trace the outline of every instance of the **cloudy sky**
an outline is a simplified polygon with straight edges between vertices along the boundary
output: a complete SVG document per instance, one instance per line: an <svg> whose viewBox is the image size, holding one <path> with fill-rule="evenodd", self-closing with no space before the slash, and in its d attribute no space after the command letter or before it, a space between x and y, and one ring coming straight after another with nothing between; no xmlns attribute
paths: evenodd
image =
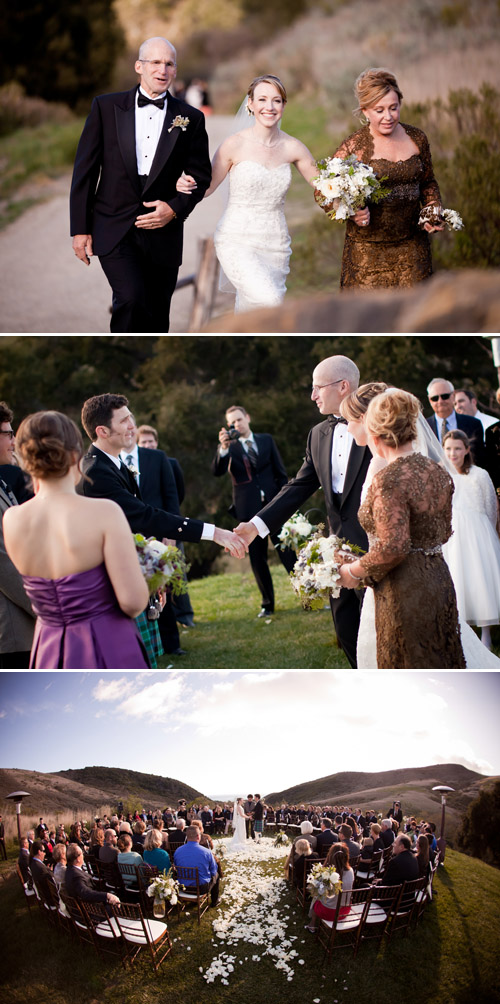
<svg viewBox="0 0 500 1004"><path fill-rule="evenodd" d="M497 713L500 684L499 673L406 673L288 672L249 673L215 672L115 673L16 673L0 675L0 766L49 772L95 765L119 767L176 778L215 798L255 789L268 792L343 770L375 771L456 762L485 774L500 774L500 745Z"/></svg>

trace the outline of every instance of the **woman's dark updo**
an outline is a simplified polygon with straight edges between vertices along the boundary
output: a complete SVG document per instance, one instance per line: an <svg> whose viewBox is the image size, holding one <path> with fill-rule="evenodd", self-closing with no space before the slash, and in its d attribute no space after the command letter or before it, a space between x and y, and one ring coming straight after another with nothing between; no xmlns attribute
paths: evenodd
<svg viewBox="0 0 500 1004"><path fill-rule="evenodd" d="M16 437L16 451L23 469L33 477L43 479L64 477L72 466L79 461L83 453L83 442L80 432L74 422L68 416L56 411L41 411L26 417L20 425Z"/></svg>

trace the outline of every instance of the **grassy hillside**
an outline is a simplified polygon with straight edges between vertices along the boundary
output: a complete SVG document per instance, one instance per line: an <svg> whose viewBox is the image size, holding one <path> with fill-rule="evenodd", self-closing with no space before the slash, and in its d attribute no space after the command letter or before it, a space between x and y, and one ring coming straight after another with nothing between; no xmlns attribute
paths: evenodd
<svg viewBox="0 0 500 1004"><path fill-rule="evenodd" d="M340 799L344 800L349 791L372 790L388 786L394 789L411 781L426 785L431 789L433 785L446 784L458 790L468 786L474 781L482 780L484 776L457 764L441 764L420 768L412 768L372 773L358 772L340 772L266 796L272 803L285 800L293 804L305 801L314 803L320 799L336 802ZM394 798L399 797L395 789Z"/></svg>
<svg viewBox="0 0 500 1004"><path fill-rule="evenodd" d="M307 1004L315 1000L328 1004L350 999L363 1004L383 996L385 1000L438 1001L442 1004L492 1004L500 1000L500 989L497 960L500 917L500 872L478 861L448 850L444 867L438 869L434 886L435 896L416 931L406 939L397 935L389 946L363 945L355 963L348 952L336 952L330 965L324 968L318 944L303 930L304 919L288 887L279 894L275 909L297 951L299 960L291 981L273 965L272 959L245 939L225 949L236 958L227 987L218 980L208 986L200 973L226 946L212 932L212 921L227 908L223 891L218 911L208 910L199 929L194 915L169 924L174 949L156 977L145 958L132 971L124 972L118 964L100 962L92 951L75 944L48 927L39 913L30 920L12 862L0 863L2 894L0 901L0 924L9 930L0 962L4 1000L11 1004L134 1004L154 1004L164 1000L172 1004L202 1000L204 1004L259 1004L264 994L269 1004ZM268 874L281 875L282 862L269 862Z"/></svg>

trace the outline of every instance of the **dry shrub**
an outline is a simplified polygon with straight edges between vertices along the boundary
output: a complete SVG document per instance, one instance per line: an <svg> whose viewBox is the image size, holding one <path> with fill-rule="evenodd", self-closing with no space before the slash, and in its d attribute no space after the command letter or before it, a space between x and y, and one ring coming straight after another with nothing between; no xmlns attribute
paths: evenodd
<svg viewBox="0 0 500 1004"><path fill-rule="evenodd" d="M36 126L46 123L66 124L72 120L74 116L68 107L61 103L50 103L38 97L28 97L19 83L12 81L0 87L0 135L7 135L19 128Z"/></svg>

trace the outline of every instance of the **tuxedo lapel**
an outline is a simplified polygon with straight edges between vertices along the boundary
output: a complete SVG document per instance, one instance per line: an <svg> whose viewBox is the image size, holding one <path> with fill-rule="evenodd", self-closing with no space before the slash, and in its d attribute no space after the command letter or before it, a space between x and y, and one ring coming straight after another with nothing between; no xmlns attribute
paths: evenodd
<svg viewBox="0 0 500 1004"><path fill-rule="evenodd" d="M366 455L366 451L367 447L358 446L355 442L352 443L344 484L343 499L344 503L355 483Z"/></svg>
<svg viewBox="0 0 500 1004"><path fill-rule="evenodd" d="M332 449L334 428L329 422L325 422L320 430L318 471L319 479L324 491L326 509L327 513L333 509L337 510L337 506L334 503L332 481Z"/></svg>
<svg viewBox="0 0 500 1004"><path fill-rule="evenodd" d="M173 128L169 133L169 130L178 112L179 106L175 98L168 94L167 99L167 107L162 131L159 140L147 182L145 186L144 193L148 189L155 180L170 156L173 150L181 132L180 128Z"/></svg>
<svg viewBox="0 0 500 1004"><path fill-rule="evenodd" d="M137 87L127 93L124 105L115 105L115 119L118 142L120 150L127 172L132 183L139 196L142 194L137 169L135 122L135 100Z"/></svg>
<svg viewBox="0 0 500 1004"><path fill-rule="evenodd" d="M8 507L12 507L14 505L18 504L14 497L12 493L8 492L2 487L2 483L0 481L0 498Z"/></svg>

